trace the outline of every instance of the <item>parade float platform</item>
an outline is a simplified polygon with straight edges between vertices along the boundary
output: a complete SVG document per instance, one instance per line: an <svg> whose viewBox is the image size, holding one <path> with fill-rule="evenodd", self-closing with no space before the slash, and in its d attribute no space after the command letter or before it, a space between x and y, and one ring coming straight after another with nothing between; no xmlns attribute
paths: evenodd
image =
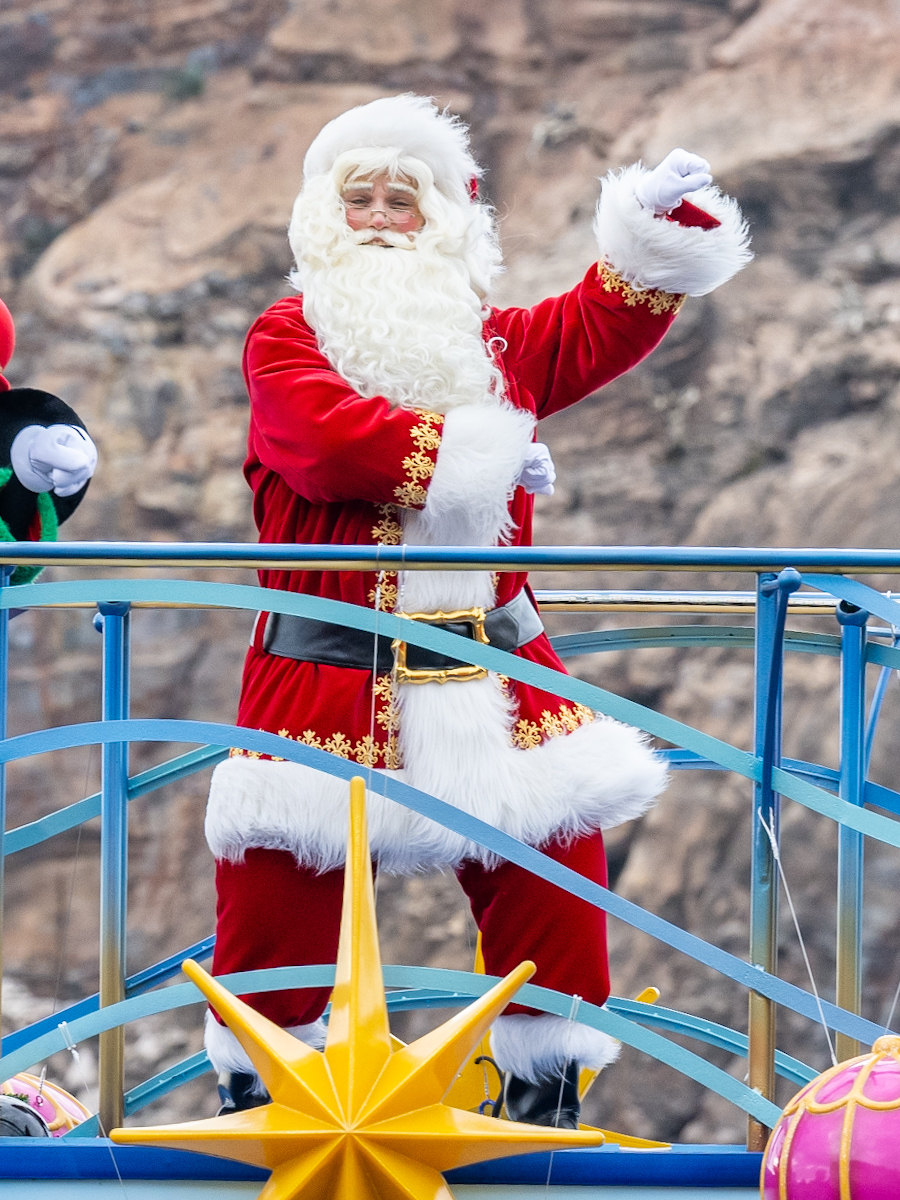
<svg viewBox="0 0 900 1200"><path fill-rule="evenodd" d="M711 1146L691 1145L662 1150L621 1150L615 1147L529 1155L463 1168L445 1176L458 1200L486 1200L491 1196L507 1200L595 1200L664 1200L697 1188L705 1200L733 1200L757 1195L762 1154L748 1152L743 1146ZM120 1194L128 1200L210 1200L216 1197L238 1200L255 1200L268 1173L249 1166L182 1151L115 1145L106 1138L44 1140L0 1138L0 1197L22 1196L24 1181L29 1180L30 1195L50 1200Z"/></svg>
<svg viewBox="0 0 900 1200"><path fill-rule="evenodd" d="M144 607L260 609L310 616L411 641L537 686L642 728L660 740L671 769L731 772L746 780L748 806L761 817L753 832L750 923L746 958L734 955L547 860L541 853L407 785L369 780L365 784L604 909L608 914L747 989L750 1015L746 1029L730 1029L691 1013L612 997L602 1010L583 1004L576 1017L682 1073L747 1114L747 1146L680 1145L652 1150L612 1145L486 1161L445 1174L454 1195L474 1200L578 1196L646 1200L679 1195L718 1197L758 1195L762 1147L781 1110L772 1100L776 1074L801 1089L828 1064L802 1062L775 1044L773 1013L781 1007L836 1032L844 1058L875 1042L884 1029L862 1015L863 843L867 837L900 851L900 793L866 779L868 757L889 672L900 669L900 602L852 577L900 573L900 553L892 551L578 547L523 551L386 547L336 547L72 543L5 545L1 561L9 566L38 563L102 569L103 577L0 588L0 839L3 859L100 817L100 993L3 1038L0 1079L8 1079L82 1040L99 1037L99 1112L85 1124L56 1139L0 1139L0 1196L70 1197L120 1194L127 1199L259 1196L266 1172L205 1154L113 1143L96 1132L121 1127L142 1107L210 1069L202 1054L172 1065L127 1094L124 1089L124 1027L149 1015L204 1001L192 982L170 985L185 959L208 957L213 941L186 948L138 975L127 974L127 809L142 796L222 760L230 747L282 756L349 781L360 767L318 748L230 725L130 716L130 623ZM733 572L756 584L745 592L580 591L536 593L542 609L559 612L743 614L744 624L663 624L562 634L552 640L561 656L676 647L725 647L752 655L755 678L755 725L752 747L737 746L610 692L439 629L336 602L233 584L141 577L134 569L254 568L263 565L285 569L466 569L606 572ZM81 608L103 637L102 720L7 736L10 613L30 608ZM775 969L779 809L796 803L838 827L838 992L827 999L779 978ZM840 659L840 767L781 757L782 669L786 653ZM17 829L5 830L6 763L66 748L102 746L102 790ZM386 965L387 1008L460 1007L481 997L496 981L471 973ZM241 993L291 986L321 986L334 980L334 966L259 971L224 981ZM133 742L192 744L198 748L137 775L128 772L128 745ZM572 998L525 985L521 1001L561 1016L570 1014ZM735 1055L734 1070L723 1070L703 1054L706 1046ZM792 612L819 619L814 630L792 631L785 622ZM866 690L868 670L878 679Z"/></svg>

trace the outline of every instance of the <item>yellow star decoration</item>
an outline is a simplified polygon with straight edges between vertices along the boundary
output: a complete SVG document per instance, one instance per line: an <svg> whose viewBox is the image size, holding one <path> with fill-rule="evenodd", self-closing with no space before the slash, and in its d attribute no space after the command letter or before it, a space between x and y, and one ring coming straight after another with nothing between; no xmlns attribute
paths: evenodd
<svg viewBox="0 0 900 1200"><path fill-rule="evenodd" d="M350 786L350 829L338 958L325 1051L314 1051L231 994L194 962L185 960L184 971L213 1005L248 1054L273 1100L268 1105L219 1117L176 1125L112 1130L112 1141L194 1150L252 1164L273 1171L258 1200L454 1200L440 1172L476 1162L519 1154L603 1144L602 1133L533 1126L490 1118L442 1103L461 1067L514 994L534 974L534 963L524 962L486 994L436 1030L398 1050L392 1045L378 943L370 853L366 829L364 781L355 777Z"/></svg>

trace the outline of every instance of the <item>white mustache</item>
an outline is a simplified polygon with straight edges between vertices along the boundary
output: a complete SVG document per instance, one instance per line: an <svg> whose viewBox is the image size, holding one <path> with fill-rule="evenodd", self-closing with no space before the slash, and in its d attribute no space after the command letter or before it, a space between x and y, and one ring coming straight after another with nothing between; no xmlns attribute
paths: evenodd
<svg viewBox="0 0 900 1200"><path fill-rule="evenodd" d="M415 249L415 240L410 236L387 229L377 230L363 229L351 232L352 241L357 245L379 244L385 246L409 250Z"/></svg>

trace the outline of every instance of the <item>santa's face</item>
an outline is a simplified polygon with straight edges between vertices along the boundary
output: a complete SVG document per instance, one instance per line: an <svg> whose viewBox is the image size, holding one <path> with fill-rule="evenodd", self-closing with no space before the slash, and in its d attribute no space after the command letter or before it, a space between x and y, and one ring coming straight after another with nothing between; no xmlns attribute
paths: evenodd
<svg viewBox="0 0 900 1200"><path fill-rule="evenodd" d="M363 244L389 247L396 239L389 235L394 234L411 240L425 223L416 199L416 189L412 182L397 178L392 179L385 171L368 178L358 178L348 181L340 192L348 226L356 233L368 233Z"/></svg>
<svg viewBox="0 0 900 1200"><path fill-rule="evenodd" d="M497 403L503 392L503 379L483 341L483 322L488 311L479 285L488 281L500 258L489 213L476 204L455 202L438 191L426 163L390 150L361 150L338 157L328 174L309 179L295 202L289 234L298 265L291 279L303 293L303 315L316 334L318 346L336 371L363 396L384 396L391 404L442 412L466 404ZM389 246L405 253L383 254Z"/></svg>

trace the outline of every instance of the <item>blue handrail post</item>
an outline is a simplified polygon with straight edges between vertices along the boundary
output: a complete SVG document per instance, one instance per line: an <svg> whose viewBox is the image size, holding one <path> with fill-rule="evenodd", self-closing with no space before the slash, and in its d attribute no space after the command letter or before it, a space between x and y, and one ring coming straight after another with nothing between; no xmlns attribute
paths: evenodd
<svg viewBox="0 0 900 1200"><path fill-rule="evenodd" d="M124 1000L126 985L128 742L104 743L102 756L101 809L100 938L99 1004L105 1007ZM130 603L121 601L98 603L103 635L103 690L102 711L104 721L127 719L129 714L129 665ZM99 1041L99 1117L101 1130L105 1132L122 1125L124 1118L124 1028L119 1027L101 1034Z"/></svg>
<svg viewBox="0 0 900 1200"><path fill-rule="evenodd" d="M780 764L781 746L783 642L788 596L800 586L800 574L788 567L777 575L766 573L758 576L755 654L755 753L762 761L761 779L754 786L751 842L750 927L750 962L770 974L777 974L778 945L777 940L778 886L775 852L768 831L776 843L779 835L780 798L772 788L772 768ZM775 1004L768 998L752 990L749 994L748 1033L748 1085L770 1101L775 1095ZM763 1150L770 1130L752 1117L748 1121L747 1145L749 1150Z"/></svg>
<svg viewBox="0 0 900 1200"><path fill-rule="evenodd" d="M835 611L841 627L841 696L840 797L859 807L863 806L866 769L865 695L866 625L869 613L842 600ZM836 958L836 1001L839 1006L858 1014L861 1010L863 868L864 842L860 833L841 824L838 835L837 933ZM840 1062L860 1054L859 1041L839 1032L836 1036L836 1053Z"/></svg>
<svg viewBox="0 0 900 1200"><path fill-rule="evenodd" d="M8 732L9 651L9 631L10 609L3 608L0 612L0 740L6 739ZM0 995L2 995L2 987L4 959L4 939L3 935L4 923L5 871L5 841L7 797L7 781L6 764L0 764ZM0 570L0 588L9 587L14 570L12 566L2 566ZM2 1003L0 1003L0 1014L2 1014Z"/></svg>

